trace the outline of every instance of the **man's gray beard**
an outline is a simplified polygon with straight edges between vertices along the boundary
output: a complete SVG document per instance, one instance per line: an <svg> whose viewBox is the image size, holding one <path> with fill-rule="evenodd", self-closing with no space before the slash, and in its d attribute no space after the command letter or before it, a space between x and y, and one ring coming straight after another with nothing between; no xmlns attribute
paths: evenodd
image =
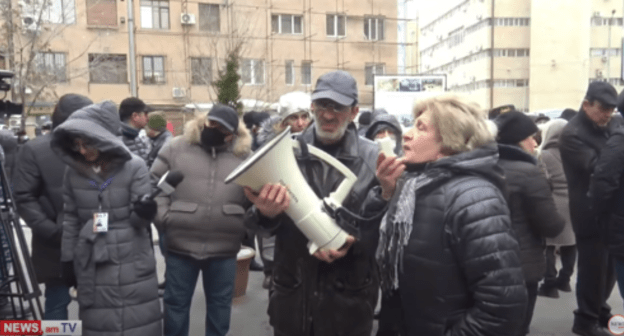
<svg viewBox="0 0 624 336"><path fill-rule="evenodd" d="M334 143L338 141L343 137L350 122L350 119L345 119L345 123L338 128L335 132L331 132L323 131L320 124L318 118L314 124L317 137L318 140L322 143L330 144Z"/></svg>

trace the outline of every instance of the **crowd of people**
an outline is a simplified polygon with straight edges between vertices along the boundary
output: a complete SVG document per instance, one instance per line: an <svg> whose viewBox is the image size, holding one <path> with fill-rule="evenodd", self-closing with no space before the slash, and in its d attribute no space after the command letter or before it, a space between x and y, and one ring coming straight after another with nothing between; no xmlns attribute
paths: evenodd
<svg viewBox="0 0 624 336"><path fill-rule="evenodd" d="M537 297L559 298L559 291L572 292L571 278L577 266L576 295L578 306L571 326L573 333L584 336L610 336L607 326L612 315L606 302L616 282L624 294L624 145L623 119L614 110L624 111L624 97L606 82L591 82L578 112L567 108L558 119L533 118L508 106L486 112L467 99L445 94L415 102L413 127L406 129L387 110L360 111L357 83L349 73L335 70L319 77L312 93L290 92L280 98L277 112L247 112L242 118L233 106L218 104L185 124L182 134L175 136L167 129L167 114L154 109L138 98L95 103L77 93L61 96L53 112L51 131L21 145L9 164L19 215L32 230L32 260L38 281L45 285L45 319L66 320L74 286L84 335L189 336L190 307L200 272L206 301L205 334L225 336L229 331L238 253L242 245L254 247L257 240L262 265L252 265L264 271L263 287L269 291L268 315L275 336L370 336L378 319L377 336L453 335L528 336ZM257 149L287 129L301 145L293 152L304 179L319 198L328 197L344 177L337 169L307 152L303 144L314 146L340 161L358 177L334 221L348 235L342 248L309 250L308 239L286 213L293 195L279 182L265 184L259 191L224 182L225 178ZM158 284L151 225L155 225L166 267L164 283ZM156 194L158 180L173 170L184 175L174 191ZM381 152L377 140L387 138L393 151ZM556 269L557 254L561 259L561 269Z"/></svg>

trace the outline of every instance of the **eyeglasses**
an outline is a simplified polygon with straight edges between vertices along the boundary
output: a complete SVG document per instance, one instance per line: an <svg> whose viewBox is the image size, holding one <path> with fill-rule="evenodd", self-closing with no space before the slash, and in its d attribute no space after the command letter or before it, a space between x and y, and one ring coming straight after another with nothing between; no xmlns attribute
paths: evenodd
<svg viewBox="0 0 624 336"><path fill-rule="evenodd" d="M87 150L95 148L94 147L94 143L90 140L78 138L77 137L74 141L73 145L72 150L78 152L83 148Z"/></svg>
<svg viewBox="0 0 624 336"><path fill-rule="evenodd" d="M329 100L321 100L313 102L315 106L317 110L318 111L327 111L331 109L333 112L342 113L347 112L350 107L351 106L347 106L341 105Z"/></svg>

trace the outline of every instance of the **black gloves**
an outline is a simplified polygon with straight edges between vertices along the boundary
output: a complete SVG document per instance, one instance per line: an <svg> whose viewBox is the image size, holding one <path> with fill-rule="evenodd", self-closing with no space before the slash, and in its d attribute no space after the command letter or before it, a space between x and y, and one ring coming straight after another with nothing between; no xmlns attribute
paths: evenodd
<svg viewBox="0 0 624 336"><path fill-rule="evenodd" d="M74 264L72 260L67 262L62 262L61 264L62 278L64 283L69 287L77 287L77 282L74 268Z"/></svg>
<svg viewBox="0 0 624 336"><path fill-rule="evenodd" d="M141 218L151 222L154 218L157 212L157 205L155 201L149 198L149 195L144 195L138 200L133 203L133 209L136 214Z"/></svg>

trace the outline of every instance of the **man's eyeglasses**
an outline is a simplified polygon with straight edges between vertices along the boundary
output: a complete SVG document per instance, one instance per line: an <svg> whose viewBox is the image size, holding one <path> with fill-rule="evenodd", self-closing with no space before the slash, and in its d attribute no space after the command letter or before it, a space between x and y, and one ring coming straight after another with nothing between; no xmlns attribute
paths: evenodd
<svg viewBox="0 0 624 336"><path fill-rule="evenodd" d="M347 106L341 105L329 100L321 100L319 101L315 101L314 104L318 112L319 111L327 111L331 109L334 112L340 113L347 112L351 106Z"/></svg>

